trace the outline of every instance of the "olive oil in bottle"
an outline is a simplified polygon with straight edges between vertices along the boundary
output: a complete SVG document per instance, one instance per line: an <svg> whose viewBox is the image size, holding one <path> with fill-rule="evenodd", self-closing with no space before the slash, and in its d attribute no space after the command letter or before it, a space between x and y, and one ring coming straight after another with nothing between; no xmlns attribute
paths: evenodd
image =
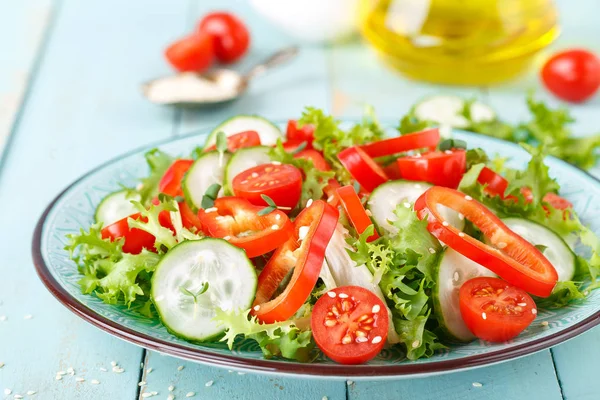
<svg viewBox="0 0 600 400"><path fill-rule="evenodd" d="M361 33L388 64L411 78L446 84L487 84L510 79L527 68L538 51L552 42L559 34L556 9L551 0L361 0L360 13Z"/></svg>

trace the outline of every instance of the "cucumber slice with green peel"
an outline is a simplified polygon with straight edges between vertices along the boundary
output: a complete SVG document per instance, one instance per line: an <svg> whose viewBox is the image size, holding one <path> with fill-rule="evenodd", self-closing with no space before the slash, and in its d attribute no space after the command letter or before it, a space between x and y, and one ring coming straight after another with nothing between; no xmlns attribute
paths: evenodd
<svg viewBox="0 0 600 400"><path fill-rule="evenodd" d="M267 146L275 145L278 139L283 137L281 130L274 124L268 120L262 117L251 115L238 115L224 121L213 130L207 139L203 149L208 148L216 143L216 136L218 132L223 131L227 137L244 131L252 130L257 132L260 138L261 144Z"/></svg>
<svg viewBox="0 0 600 400"><path fill-rule="evenodd" d="M221 239L206 238L201 240L185 241L172 248L161 260L157 266L152 278L151 297L163 324L176 336L193 341L207 341L223 333L224 327L213 320L216 308L226 311L246 310L250 308L255 297L257 282L257 275L254 267L242 249L236 247Z"/></svg>
<svg viewBox="0 0 600 400"><path fill-rule="evenodd" d="M208 188L213 184L223 185L223 180L225 168L230 158L230 154L224 153L222 159L218 151L210 151L202 154L192 165L186 174L182 182L182 187L186 200L191 204L197 208L201 208L202 199ZM220 190L218 196L223 196L223 189Z"/></svg>
<svg viewBox="0 0 600 400"><path fill-rule="evenodd" d="M95 219L96 223L102 223L103 226L107 226L137 212L139 212L131 202L132 201L140 201L140 196L139 194L126 189L111 193L104 197L96 209L95 214Z"/></svg>
<svg viewBox="0 0 600 400"><path fill-rule="evenodd" d="M414 113L417 119L424 121L432 121L444 126L448 126L456 128L469 128L470 122L463 114L466 101L460 97L451 95L437 95L426 98L415 105L414 109ZM492 108L480 102L473 102L470 107L471 120L476 123L490 121L496 119L496 115Z"/></svg>
<svg viewBox="0 0 600 400"><path fill-rule="evenodd" d="M545 247L542 252L544 256L548 259L557 271L559 281L569 281L573 279L576 269L576 256L563 238L551 230L540 224L521 218L506 218L501 220L512 230L533 245L540 245Z"/></svg>
<svg viewBox="0 0 600 400"><path fill-rule="evenodd" d="M422 182L399 180L393 180L385 183L376 188L372 193L367 203L367 207L371 213L375 224L381 234L396 234L399 230L388 221L396 221L397 217L394 212L397 205L404 205L404 203L408 203L412 206L417 199L432 185L426 182ZM453 226L460 230L464 229L464 218L460 218L458 213L446 207L440 206L444 208L440 212L443 217Z"/></svg>
<svg viewBox="0 0 600 400"><path fill-rule="evenodd" d="M229 196L233 195L232 180L240 173L255 166L272 162L269 153L270 148L266 146L257 146L255 147L250 147L238 149L231 157L226 165L224 177L224 193Z"/></svg>
<svg viewBox="0 0 600 400"><path fill-rule="evenodd" d="M459 303L459 291L464 282L473 278L483 276L495 277L496 275L486 268L470 260L454 250L450 248L446 248L439 258L438 264L434 269L434 275L435 283L432 294L432 298L434 302L434 313L439 322L441 328L449 337L459 341L465 342L476 338L469 330L462 319Z"/></svg>

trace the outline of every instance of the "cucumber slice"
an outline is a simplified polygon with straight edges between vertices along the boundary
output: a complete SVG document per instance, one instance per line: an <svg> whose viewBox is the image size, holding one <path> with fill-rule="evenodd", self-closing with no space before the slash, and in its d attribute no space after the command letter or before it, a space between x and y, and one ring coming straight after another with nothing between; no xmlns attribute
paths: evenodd
<svg viewBox="0 0 600 400"><path fill-rule="evenodd" d="M400 180L395 180L384 183L375 189L372 193L367 203L367 207L371 212L374 222L380 233L396 234L399 230L388 222L397 220L394 211L397 205L407 202L412 205L428 188L432 187L430 183ZM442 206L441 214L450 224L460 230L464 229L464 218L461 219L458 213L446 207Z"/></svg>
<svg viewBox="0 0 600 400"><path fill-rule="evenodd" d="M132 200L136 201L140 201L140 195L137 193L132 193L128 190L123 190L111 193L104 197L96 209L95 214L95 219L96 223L102 223L103 226L107 226L137 212L139 212L131 202Z"/></svg>
<svg viewBox="0 0 600 400"><path fill-rule="evenodd" d="M466 117L462 115L466 102L461 97L449 95L438 95L429 97L416 104L414 108L414 113L418 120L437 122L442 125L458 128L469 128L470 122ZM496 115L492 108L480 102L473 102L470 108L471 118L473 122L480 122L491 121L495 119Z"/></svg>
<svg viewBox="0 0 600 400"><path fill-rule="evenodd" d="M269 155L268 155L270 148L266 146L257 146L255 147L241 148L233 154L226 165L224 177L224 193L229 196L233 195L232 182L236 175L248 169L261 164L265 164L271 162Z"/></svg>
<svg viewBox="0 0 600 400"><path fill-rule="evenodd" d="M451 248L447 248L440 256L438 265L434 270L435 284L432 295L434 303L434 313L438 320L441 327L447 335L459 341L469 341L475 338L466 326L461 316L459 302L459 290L463 283L470 279L481 276L488 276L492 277L496 276L493 272L465 257Z"/></svg>
<svg viewBox="0 0 600 400"><path fill-rule="evenodd" d="M227 311L246 310L250 308L256 294L257 278L255 269L243 250L232 245L221 239L206 238L201 240L185 241L172 248L160 261L152 278L151 296L161 320L168 330L177 336L191 341L206 341L222 333L225 329L213 320L217 308ZM205 292L194 297L206 283L208 287Z"/></svg>
<svg viewBox="0 0 600 400"><path fill-rule="evenodd" d="M222 185L225 167L229 160L230 156L228 153L224 153L222 161L217 151L212 151L203 154L194 162L186 174L182 182L182 187L186 200L197 208L201 208L202 199L207 190L211 185L216 183ZM223 195L223 189L220 190L219 196Z"/></svg>
<svg viewBox="0 0 600 400"><path fill-rule="evenodd" d="M544 256L552 263L557 272L559 281L567 281L572 280L576 269L576 256L566 242L556 233L542 225L522 218L506 218L501 220L513 231L532 244L546 246L543 252Z"/></svg>
<svg viewBox="0 0 600 400"><path fill-rule="evenodd" d="M262 117L251 115L238 115L224 121L213 130L207 139L205 144L204 149L208 148L216 143L216 136L219 131L223 131L227 137L244 131L251 130L256 131L259 135L262 145L269 146L276 144L278 138L282 138L282 132L277 126L268 120Z"/></svg>

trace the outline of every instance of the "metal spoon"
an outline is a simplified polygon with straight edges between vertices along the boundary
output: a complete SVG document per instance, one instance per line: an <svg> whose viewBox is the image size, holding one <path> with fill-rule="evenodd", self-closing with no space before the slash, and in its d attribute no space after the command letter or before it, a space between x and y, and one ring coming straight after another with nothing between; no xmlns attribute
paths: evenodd
<svg viewBox="0 0 600 400"><path fill-rule="evenodd" d="M216 69L203 74L191 72L180 73L175 75L158 78L142 84L142 91L145 97L155 104L190 107L202 107L222 104L236 99L242 95L247 89L249 82L269 69L286 62L298 54L298 47L290 47L278 51L262 62L256 65L244 74L228 69Z"/></svg>

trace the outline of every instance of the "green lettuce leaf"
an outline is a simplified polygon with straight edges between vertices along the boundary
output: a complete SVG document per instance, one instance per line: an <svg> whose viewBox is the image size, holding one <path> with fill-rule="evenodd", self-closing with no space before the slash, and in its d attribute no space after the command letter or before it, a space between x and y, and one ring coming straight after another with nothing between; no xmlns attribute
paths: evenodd
<svg viewBox="0 0 600 400"><path fill-rule="evenodd" d="M140 203L146 206L150 205L153 199L158 196L159 192L158 186L162 177L174 160L170 155L156 148L155 148L145 153L145 157L150 171L149 175L141 181L141 183L137 191L141 195Z"/></svg>
<svg viewBox="0 0 600 400"><path fill-rule="evenodd" d="M312 340L312 332L309 330L301 330L291 321L286 321L269 324L260 324L255 316L249 317L250 310L237 312L228 312L217 309L215 320L224 326L226 330L225 334L221 341L225 341L230 349L232 349L235 338L239 335L255 340L261 348L266 358L279 357L305 362L311 359L311 353L314 347L314 343Z"/></svg>

